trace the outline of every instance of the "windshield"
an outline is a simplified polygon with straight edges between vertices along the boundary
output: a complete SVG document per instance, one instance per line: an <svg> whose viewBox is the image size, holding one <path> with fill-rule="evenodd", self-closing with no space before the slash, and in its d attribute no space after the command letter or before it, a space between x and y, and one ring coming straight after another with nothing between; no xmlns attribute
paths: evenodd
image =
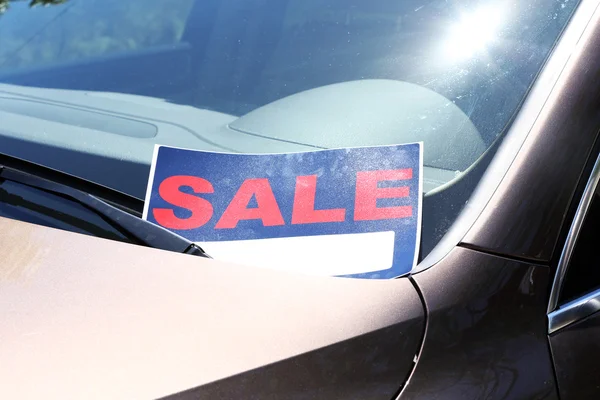
<svg viewBox="0 0 600 400"><path fill-rule="evenodd" d="M204 150L250 153L291 152L331 148L424 142L424 196L421 256L426 255L447 230L469 198L483 172L491 151L500 141L578 2L573 0L479 0L465 1L429 0L76 0L32 1L49 7L30 7L29 2L0 0L0 151L73 174L144 199L154 143Z"/></svg>

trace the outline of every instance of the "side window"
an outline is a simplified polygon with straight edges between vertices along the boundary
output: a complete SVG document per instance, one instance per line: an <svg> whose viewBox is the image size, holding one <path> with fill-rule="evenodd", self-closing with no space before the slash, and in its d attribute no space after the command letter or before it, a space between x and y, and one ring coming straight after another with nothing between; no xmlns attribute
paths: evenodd
<svg viewBox="0 0 600 400"><path fill-rule="evenodd" d="M89 59L118 53L141 50L157 46L172 45L179 42L185 27L187 17L195 0L68 0L63 3L46 7L28 8L28 2L11 2L10 7L0 18L0 69L6 70Z"/></svg>
<svg viewBox="0 0 600 400"><path fill-rule="evenodd" d="M559 300L559 304L563 304L570 301L578 298L594 290L600 288L600 251L599 247L600 229L600 190L596 189L593 200L586 216L571 258Z"/></svg>

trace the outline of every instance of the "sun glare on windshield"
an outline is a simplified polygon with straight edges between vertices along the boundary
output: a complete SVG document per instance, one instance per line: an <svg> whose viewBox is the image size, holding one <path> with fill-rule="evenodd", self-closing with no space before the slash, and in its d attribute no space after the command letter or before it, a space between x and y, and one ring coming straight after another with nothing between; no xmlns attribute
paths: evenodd
<svg viewBox="0 0 600 400"><path fill-rule="evenodd" d="M465 12L457 23L452 26L447 40L445 43L445 52L449 60L458 61L470 58L485 51L492 43L498 39L498 34L505 20L505 9L501 5L495 4L483 6L471 12Z"/></svg>

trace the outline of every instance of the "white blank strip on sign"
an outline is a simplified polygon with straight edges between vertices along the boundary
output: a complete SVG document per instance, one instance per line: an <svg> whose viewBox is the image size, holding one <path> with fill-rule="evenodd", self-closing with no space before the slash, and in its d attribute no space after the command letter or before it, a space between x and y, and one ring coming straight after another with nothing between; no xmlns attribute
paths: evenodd
<svg viewBox="0 0 600 400"><path fill-rule="evenodd" d="M391 231L382 232L329 235L294 237L251 240L214 242L204 242L198 243L211 257L217 260L258 267L315 275L330 276L356 274L385 270L392 267L395 236L395 232Z"/></svg>

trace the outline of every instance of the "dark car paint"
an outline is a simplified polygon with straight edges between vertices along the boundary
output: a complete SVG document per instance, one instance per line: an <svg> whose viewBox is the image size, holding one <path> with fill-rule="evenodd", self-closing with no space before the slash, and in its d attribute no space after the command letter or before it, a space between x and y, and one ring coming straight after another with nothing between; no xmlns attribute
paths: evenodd
<svg viewBox="0 0 600 400"><path fill-rule="evenodd" d="M546 317L547 290L551 277L551 270L545 266L533 265L457 247L450 255L433 268L415 276L415 280L423 295L428 312L426 339L415 370L400 398L405 399L557 399L550 354L548 350Z"/></svg>
<svg viewBox="0 0 600 400"><path fill-rule="evenodd" d="M424 326L424 318L414 318L388 328L374 332L276 363L165 398L170 400L199 399L287 399L294 400L327 399L335 400L392 399L398 392L398 383L406 381L414 365L414 359L407 357L408 353L416 355L420 347ZM421 312L420 304L416 304L411 307L415 315Z"/></svg>
<svg viewBox="0 0 600 400"><path fill-rule="evenodd" d="M422 326L419 319L409 319L400 324L356 338L168 397L174 399L390 399L399 391L398 383L405 382L414 364L405 355L420 353L415 369L400 399L558 399L547 338L547 327L545 315L551 271L547 266L533 265L458 247L434 268L416 276L415 280L422 292L429 315L424 346L419 352L420 342L413 339L422 335ZM406 317L418 314L419 305L415 304L406 308Z"/></svg>
<svg viewBox="0 0 600 400"><path fill-rule="evenodd" d="M596 313L591 317L572 325L557 333L550 336L550 340L553 357L556 364L556 371L560 396L564 399L595 399L600 395L600 364L597 359L600 354L600 314Z"/></svg>

